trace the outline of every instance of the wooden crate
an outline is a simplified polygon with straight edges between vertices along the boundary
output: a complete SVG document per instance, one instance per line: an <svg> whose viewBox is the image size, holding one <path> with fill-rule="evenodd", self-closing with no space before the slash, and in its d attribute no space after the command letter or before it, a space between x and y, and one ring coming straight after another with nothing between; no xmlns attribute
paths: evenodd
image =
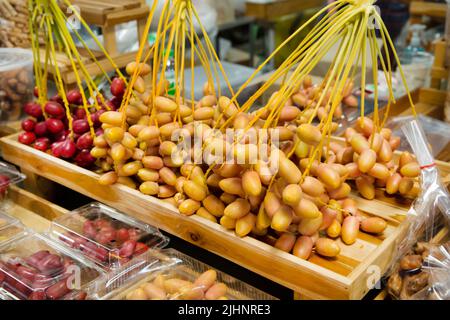
<svg viewBox="0 0 450 320"><path fill-rule="evenodd" d="M89 24L97 26L102 30L103 38L103 46L118 68L123 68L130 62L135 60L136 51L124 53L118 53L115 27L120 24L133 21L137 22L137 40L141 41L141 36L144 32L147 19L150 12L149 8L143 0L74 0L70 2L75 6L79 8L81 17ZM97 75L103 74L102 68L106 72L115 71L114 67L102 52L92 51L98 63L95 63L85 48L80 47L79 50L81 56L81 60L89 74L93 77ZM70 59L62 52L58 52L56 56L62 79L67 89L75 88L77 80ZM54 73L54 69L51 65L48 72ZM45 50L41 54L42 59L45 59ZM64 7L63 10L70 15L68 9ZM83 74L79 72L79 76L83 79Z"/></svg>
<svg viewBox="0 0 450 320"><path fill-rule="evenodd" d="M423 17L425 16L431 18L435 20L441 21L445 20L447 11L447 5L444 3L434 3L429 1L425 1L421 0L422 1L410 1L410 11L411 17L410 22L411 24L418 23L423 23Z"/></svg>
<svg viewBox="0 0 450 320"><path fill-rule="evenodd" d="M406 230L406 226L403 222L411 201L401 202L393 198L387 198L379 194L377 200L369 201L354 195L359 208L368 215L381 216L388 221L389 226L383 235L375 237L361 232L356 243L350 247L340 243L342 250L337 259L330 260L314 254L307 262L251 237L239 238L232 232L226 230L219 225L199 217L188 217L180 215L176 208L161 200L148 196L123 185L117 185L105 187L98 184L99 175L25 145L18 143L16 134L0 139L4 159L34 173L49 179L120 210L134 217L164 230L176 236L219 255L312 299L360 299L371 289L365 284L373 274L367 271L370 266L378 266L381 276L385 271L391 259L397 244ZM438 163L446 174L450 174L450 165L443 163Z"/></svg>
<svg viewBox="0 0 450 320"><path fill-rule="evenodd" d="M4 204L8 214L20 220L25 226L38 232L44 232L48 230L52 220L68 212L67 210L17 186L11 186L8 191L8 197Z"/></svg>
<svg viewBox="0 0 450 320"><path fill-rule="evenodd" d="M446 61L446 55L447 45L445 40L441 39L434 42L434 55L435 57L433 66L431 72L431 87L438 90L442 88L442 83L448 80L449 72L447 65L450 61Z"/></svg>
<svg viewBox="0 0 450 320"><path fill-rule="evenodd" d="M277 18L296 13L309 9L319 7L323 5L323 1L321 0L300 1L296 0L274 0L254 1L248 0L250 1L246 1L246 15L254 17L260 20L267 21L272 21Z"/></svg>

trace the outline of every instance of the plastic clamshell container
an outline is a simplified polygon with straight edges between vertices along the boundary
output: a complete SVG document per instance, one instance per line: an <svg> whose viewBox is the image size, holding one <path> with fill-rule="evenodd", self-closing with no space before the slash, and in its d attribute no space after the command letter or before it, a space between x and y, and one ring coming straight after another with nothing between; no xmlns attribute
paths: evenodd
<svg viewBox="0 0 450 320"><path fill-rule="evenodd" d="M94 285L103 275L102 271L94 264L43 235L34 233L21 238L0 245L0 287L5 291L21 300L82 300L86 299L88 288Z"/></svg>
<svg viewBox="0 0 450 320"><path fill-rule="evenodd" d="M1 212L0 213L0 245L5 242L7 242L11 240L12 239L16 239L20 237L26 233L25 228L23 225L19 220L12 217Z"/></svg>
<svg viewBox="0 0 450 320"><path fill-rule="evenodd" d="M76 250L106 270L118 269L122 266L131 264L136 257L145 252L150 248L154 249L163 248L168 244L169 240L156 228L140 222L98 202L94 202L73 211L53 221L50 232L53 238L63 243L73 250Z"/></svg>
<svg viewBox="0 0 450 320"><path fill-rule="evenodd" d="M0 122L15 121L20 119L23 114L23 105L31 100L33 96L34 83L33 72L33 55L31 50L29 50L18 48L0 48Z"/></svg>
<svg viewBox="0 0 450 320"><path fill-rule="evenodd" d="M19 300L18 298L9 292L0 287L0 301L6 301L15 300Z"/></svg>
<svg viewBox="0 0 450 320"><path fill-rule="evenodd" d="M0 162L0 201L4 199L6 197L7 191L9 186L13 184L17 184L24 180L26 176L18 171L15 167L9 164L2 162Z"/></svg>
<svg viewBox="0 0 450 320"><path fill-rule="evenodd" d="M116 274L109 277L101 287L97 287L98 299L119 300L208 300L275 300L275 298L237 279L211 267L174 249L167 249L159 251L152 251L147 254L148 265L137 272L124 272L120 275ZM196 280L205 272L216 277L208 288L202 287ZM214 290L223 292L218 295L212 294ZM216 288L210 291L212 287Z"/></svg>

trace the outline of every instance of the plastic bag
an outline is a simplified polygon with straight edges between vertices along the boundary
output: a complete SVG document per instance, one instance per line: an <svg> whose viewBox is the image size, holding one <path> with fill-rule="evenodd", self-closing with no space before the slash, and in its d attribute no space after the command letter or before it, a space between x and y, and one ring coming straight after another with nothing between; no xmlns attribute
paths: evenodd
<svg viewBox="0 0 450 320"><path fill-rule="evenodd" d="M441 181L439 173L430 150L424 133L418 121L414 120L401 127L403 132L408 140L421 166L421 193L409 211L406 222L409 226L406 236L399 245L397 254L393 260L394 262L389 271L390 277L388 281L388 291L391 296L398 299L423 299L432 288L440 288L444 287L443 291L450 287L448 279L443 278L440 273L431 274L429 268L427 272L427 261L435 256L429 254L433 251L432 239L441 226L450 225L450 196ZM439 266L448 274L450 270L445 263ZM445 297L445 292L438 294Z"/></svg>
<svg viewBox="0 0 450 320"><path fill-rule="evenodd" d="M450 142L450 125L442 121L423 115L419 115L418 118L420 125L425 131L427 140L431 146L432 150L432 154L434 158L437 158L440 153L446 150ZM388 121L386 126L393 131L393 135L401 137L401 143L399 150L412 152L413 151L405 136L401 128L403 124L414 120L414 116L401 116L397 117L393 117Z"/></svg>

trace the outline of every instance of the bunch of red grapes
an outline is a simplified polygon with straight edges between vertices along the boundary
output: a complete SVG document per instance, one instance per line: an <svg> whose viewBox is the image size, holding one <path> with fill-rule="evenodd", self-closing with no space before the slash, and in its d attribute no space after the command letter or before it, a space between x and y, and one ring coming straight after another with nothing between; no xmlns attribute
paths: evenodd
<svg viewBox="0 0 450 320"><path fill-rule="evenodd" d="M44 152L48 152L57 157L73 161L78 165L85 168L90 168L97 160L89 153L93 146L93 136L91 134L86 112L83 106L82 96L79 90L71 90L66 94L70 107L70 113L73 120L73 136L71 137L67 115L62 98L58 95L54 96L47 101L43 108L37 102L29 102L24 107L25 113L31 117L22 121L22 129L25 131L20 134L18 139L21 143L32 146L36 149ZM125 89L125 84L123 80L119 78L114 78L111 84L111 92L113 97L106 101L106 107L104 104L99 111L92 107L88 106L96 137L103 133L99 119L101 114L108 110L117 110L120 106ZM102 104L101 99L97 97L98 105ZM39 96L36 88L35 90L35 97ZM47 118L44 117L44 110Z"/></svg>
<svg viewBox="0 0 450 320"><path fill-rule="evenodd" d="M75 290L70 289L68 285L70 276L72 275L71 266L74 266L74 261L67 257L53 254L46 250L41 250L23 259L20 257L12 257L6 262L0 262L0 285L20 299L33 300L57 300L61 299L82 300L86 299L86 292Z"/></svg>

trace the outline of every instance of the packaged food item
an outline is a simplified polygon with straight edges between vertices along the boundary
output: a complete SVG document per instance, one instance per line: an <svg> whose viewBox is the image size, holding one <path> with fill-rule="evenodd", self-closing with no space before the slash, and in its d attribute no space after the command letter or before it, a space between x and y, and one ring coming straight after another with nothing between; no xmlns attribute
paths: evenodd
<svg viewBox="0 0 450 320"><path fill-rule="evenodd" d="M23 105L31 99L34 87L33 74L33 56L31 51L18 48L0 48L0 122L12 121L19 120L22 116Z"/></svg>
<svg viewBox="0 0 450 320"><path fill-rule="evenodd" d="M440 176L419 121L415 120L404 125L402 129L414 152L421 167L421 193L409 211L406 222L409 227L404 239L397 245L398 249L389 272L388 289L390 296L396 299L421 299L429 296L438 297L446 296L445 292L430 295L437 290L449 290L450 259L446 264L445 257L439 264L439 271L433 275L428 266L430 260L436 264L441 259L436 259L436 253L430 254L434 250L433 241L437 230L443 226L450 225L450 195L440 180ZM447 277L441 277L442 270L447 273Z"/></svg>
<svg viewBox="0 0 450 320"><path fill-rule="evenodd" d="M82 300L86 299L88 288L96 283L102 275L101 270L92 263L43 235L37 234L30 234L24 237L4 243L0 247L0 288L21 300Z"/></svg>
<svg viewBox="0 0 450 320"><path fill-rule="evenodd" d="M429 287L424 292L421 298L429 300L450 300L450 241L440 246L436 246L430 249L430 253L426 259L424 269L429 276Z"/></svg>
<svg viewBox="0 0 450 320"><path fill-rule="evenodd" d="M24 180L26 177L25 175L21 173L13 166L3 162L0 162L0 201L2 201L6 196L8 188L11 184L16 184Z"/></svg>
<svg viewBox="0 0 450 320"><path fill-rule="evenodd" d="M432 150L432 154L434 158L438 158L441 153L446 151L450 146L450 136L448 133L450 129L450 124L424 115L418 115L418 120L425 133L427 140L431 146ZM412 149L401 129L404 124L414 120L414 116L397 116L389 119L386 126L393 131L393 135L401 137L399 150L412 152Z"/></svg>
<svg viewBox="0 0 450 320"><path fill-rule="evenodd" d="M125 270L121 273L110 276L101 286L97 287L97 298L113 300L271 300L275 298L241 281L173 249L166 249L161 251L151 250L147 256L147 262L146 266L132 272Z"/></svg>
<svg viewBox="0 0 450 320"><path fill-rule="evenodd" d="M399 261L395 267L395 271L390 276L387 282L387 292L391 298L403 300L421 299L428 299L428 297L432 291L431 289L433 282L427 269L428 261L431 252L436 245L431 242L417 242Z"/></svg>
<svg viewBox="0 0 450 320"><path fill-rule="evenodd" d="M169 239L163 235L158 229L140 222L98 202L94 202L73 211L53 221L50 232L52 237L74 250L76 250L103 268L107 270L115 269L128 263L138 256L144 253L150 248L163 248L168 244Z"/></svg>
<svg viewBox="0 0 450 320"><path fill-rule="evenodd" d="M25 228L22 223L18 220L4 213L0 212L0 245L4 242L8 241L14 238L17 238L25 234Z"/></svg>

